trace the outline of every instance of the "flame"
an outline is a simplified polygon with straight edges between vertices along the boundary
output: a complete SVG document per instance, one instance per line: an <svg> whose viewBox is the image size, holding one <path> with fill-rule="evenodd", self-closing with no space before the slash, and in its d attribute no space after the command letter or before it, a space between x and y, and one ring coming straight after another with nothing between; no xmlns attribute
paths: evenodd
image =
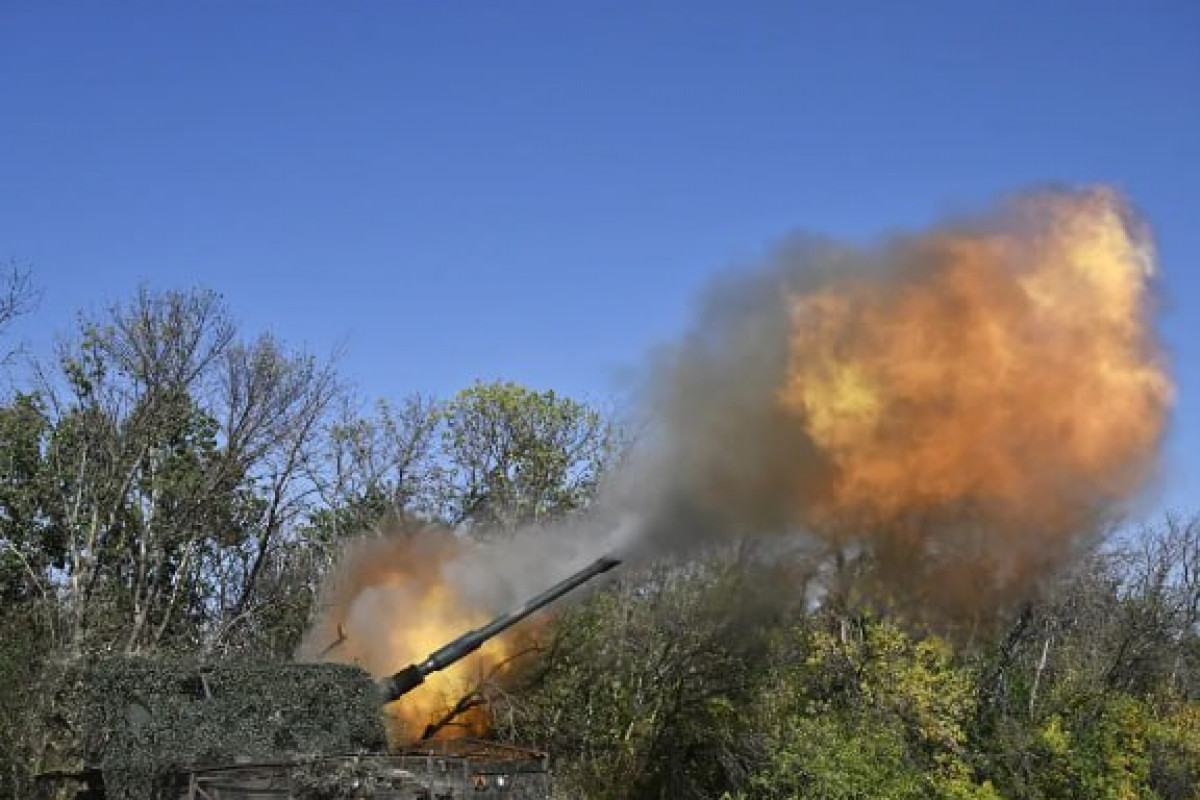
<svg viewBox="0 0 1200 800"><path fill-rule="evenodd" d="M343 561L323 612L301 648L300 658L357 664L379 679L420 661L448 641L490 621L492 611L470 606L464 591L447 577L448 568L466 549L453 535L439 535L371 537L359 542ZM394 742L409 742L423 736L427 726L444 718L458 702L476 690L518 651L520 633L509 632L484 643L481 648L461 661L429 676L422 685L384 708L390 737ZM438 738L481 735L487 732L488 722L484 707L475 705L453 716L453 722L438 731Z"/></svg>
<svg viewBox="0 0 1200 800"><path fill-rule="evenodd" d="M1102 509L1133 494L1148 479L1165 426L1173 391L1150 324L1150 289L1155 263L1145 234L1116 193L1102 189L1073 193L1048 193L1020 198L1002 216L972 228L946 229L894 243L881 269L829 278L816 288L789 294L790 332L786 379L776 398L793 424L798 424L824 461L819 480L796 487L796 517L813 530L838 538L867 531L885 558L907 559L956 550L948 560L961 567L967 551L984 556L1011 579L1061 550ZM965 578L964 591L974 590L976 575Z"/></svg>

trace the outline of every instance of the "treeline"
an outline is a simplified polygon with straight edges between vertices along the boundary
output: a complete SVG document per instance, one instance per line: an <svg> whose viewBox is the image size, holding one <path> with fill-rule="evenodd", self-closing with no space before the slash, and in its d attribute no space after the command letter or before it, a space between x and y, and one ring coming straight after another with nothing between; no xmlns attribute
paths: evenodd
<svg viewBox="0 0 1200 800"><path fill-rule="evenodd" d="M348 538L374 528L439 524L447 528L500 530L573 512L586 504L612 450L612 425L597 412L567 398L503 382L473 385L445 400L417 396L365 406L355 398L331 363L266 335L248 336L239 331L218 294L206 291L142 291L97 315L86 316L62 339L52 360L25 369L15 357L6 365L11 391L0 406L0 791L0 797L28 797L43 741L35 717L42 664L94 653L154 654L184 652L213 660L231 657L290 660L310 616L318 587ZM0 307L0 327L29 306L29 281L23 272L9 272L10 314Z"/></svg>
<svg viewBox="0 0 1200 800"><path fill-rule="evenodd" d="M1200 796L1200 522L1168 518L1160 525L1090 554L1025 604L935 635L907 614L861 594L861 574L853 562L827 553L764 562L764 554L739 548L684 565L660 565L607 590L564 618L540 662L493 698L493 715L503 735L544 745L556 754L562 797L811 800L893 799L1186 800Z"/></svg>
<svg viewBox="0 0 1200 800"><path fill-rule="evenodd" d="M1154 528L1095 548L1019 608L1001 609L937 634L872 590L863 576L870 554L732 544L722 551L640 567L568 610L530 653L482 683L460 705L485 704L496 736L545 748L553 753L558 793L570 798L1047 798L1200 798L1200 522L1171 518ZM334 364L274 339L240 332L217 294L203 291L160 292L147 289L93 317L82 317L52 358L23 382L10 359L10 391L0 417L0 797L33 797L31 778L50 734L38 718L45 665L92 653L194 653L215 661L232 657L290 659L312 612L317 588L347 538L373 528L437 525L471 537L583 512L623 446L618 423L587 404L505 382L475 384L448 398L412 397L366 406L354 397ZM0 326L28 307L28 279L13 271Z"/></svg>

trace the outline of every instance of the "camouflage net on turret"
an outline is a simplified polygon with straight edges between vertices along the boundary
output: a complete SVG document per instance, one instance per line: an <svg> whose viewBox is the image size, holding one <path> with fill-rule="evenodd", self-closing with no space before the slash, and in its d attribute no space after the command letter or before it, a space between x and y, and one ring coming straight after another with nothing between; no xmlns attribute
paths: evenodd
<svg viewBox="0 0 1200 800"><path fill-rule="evenodd" d="M68 669L56 702L55 723L67 741L57 748L58 770L100 769L109 800L142 800L173 797L172 780L192 768L259 761L274 762L316 754L344 754L383 751L385 740L375 683L360 669L342 665L224 664L217 667L179 661L115 658L96 660Z"/></svg>

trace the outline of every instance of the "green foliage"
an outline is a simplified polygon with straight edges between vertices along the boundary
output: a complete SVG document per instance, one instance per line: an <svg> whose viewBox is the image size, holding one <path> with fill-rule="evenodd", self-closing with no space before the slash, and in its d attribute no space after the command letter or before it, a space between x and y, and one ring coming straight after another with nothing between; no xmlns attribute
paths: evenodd
<svg viewBox="0 0 1200 800"><path fill-rule="evenodd" d="M1095 705L1080 707L1069 719L1054 713L1037 729L1033 755L1036 765L1034 786L1039 797L1054 798L1093 798L1097 800L1125 800L1135 798L1153 798L1157 796L1149 786L1149 758L1147 754L1147 739L1150 720L1144 705L1134 698L1116 695L1099 699Z"/></svg>
<svg viewBox="0 0 1200 800"><path fill-rule="evenodd" d="M887 719L848 719L843 715L797 716L788 719L783 728L773 731L770 767L754 774L740 797L764 800L790 800L794 798L822 798L828 800L854 800L867 797L882 800L916 800L930 796L919 768L908 760L903 732Z"/></svg>
<svg viewBox="0 0 1200 800"><path fill-rule="evenodd" d="M443 419L442 404L421 396L410 396L398 404L379 401L371 415L362 415L348 405L342 409L337 420L329 426L324 460L330 465L320 487L324 503L310 515L307 537L336 547L347 538L370 530L417 524L438 519L447 490L445 485L450 474L436 446Z"/></svg>
<svg viewBox="0 0 1200 800"><path fill-rule="evenodd" d="M371 415L362 416L348 409L329 431L329 455L332 467L325 486L326 504L310 517L312 535L331 543L370 529L440 524L484 537L510 531L519 525L553 520L586 507L613 449L612 425L595 410L551 391L538 392L510 382L476 383L443 403L414 395L395 405L381 402Z"/></svg>
<svg viewBox="0 0 1200 800"><path fill-rule="evenodd" d="M1159 797L1165 800L1200 800L1200 703L1186 701L1173 690L1163 693L1150 704L1146 746L1149 759L1149 781Z"/></svg>
<svg viewBox="0 0 1200 800"><path fill-rule="evenodd" d="M44 515L49 485L42 458L42 452L49 425L38 398L31 394L17 394L9 404L0 408L0 543L0 603L17 603L32 599L44 590L45 572L48 567L61 565L64 554L64 542Z"/></svg>
<svg viewBox="0 0 1200 800"><path fill-rule="evenodd" d="M972 672L959 663L949 642L934 637L914 639L891 620L839 619L829 629L806 624L786 638L785 653L800 652L804 657L782 659L768 690L762 695L759 715L767 735L764 762L751 778L743 796L747 798L969 798L988 800L1001 797L989 783L976 781L965 758L967 741L966 726L972 712L975 686Z"/></svg>
<svg viewBox="0 0 1200 800"><path fill-rule="evenodd" d="M479 383L458 393L445 407L442 450L455 475L448 496L448 518L454 523L469 521L508 530L520 524L545 520L583 507L590 497L609 454L610 432L601 415L576 401L556 395L553 391L537 392L510 382Z"/></svg>
<svg viewBox="0 0 1200 800"><path fill-rule="evenodd" d="M1200 520L1170 519L1128 541L1113 541L1052 579L1009 621L1005 608L970 631L934 636L900 614L845 609L860 592L860 572L842 554L729 551L634 569L558 618L545 639L498 684L485 687L496 735L549 749L563 795L596 800L939 798L946 800L1200 800ZM45 729L33 723L50 663L99 651L152 654L181 651L287 659L304 629L319 581L346 538L373 527L440 525L463 535L493 535L585 511L614 450L613 423L587 404L509 382L477 383L445 401L415 396L362 414L342 396L333 369L268 337L242 340L211 291L143 292L80 325L42 381L0 402L0 796L31 796L30 775L44 753ZM838 589L816 582L836 572Z"/></svg>
<svg viewBox="0 0 1200 800"><path fill-rule="evenodd" d="M33 797L33 773L36 762L39 730L36 709L40 701L38 692L43 663L51 642L45 614L47 610L41 602L0 605L0 797Z"/></svg>
<svg viewBox="0 0 1200 800"><path fill-rule="evenodd" d="M754 582L734 561L715 559L682 567L661 566L641 573L627 573L620 584L597 594L560 621L546 658L531 669L519 694L508 694L493 708L497 727L503 736L543 746L556 754L556 779L566 795L598 798L715 796L741 784L754 747L745 716L758 689L755 667L765 657L771 612L764 585Z"/></svg>

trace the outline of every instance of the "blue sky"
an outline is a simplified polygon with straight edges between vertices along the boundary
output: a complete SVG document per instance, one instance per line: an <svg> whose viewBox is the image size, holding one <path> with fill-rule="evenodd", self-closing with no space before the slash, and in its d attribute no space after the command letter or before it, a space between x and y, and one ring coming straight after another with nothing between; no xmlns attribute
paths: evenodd
<svg viewBox="0 0 1200 800"><path fill-rule="evenodd" d="M1163 330L1173 355L1180 393L1158 505L1200 509L1200 100L1200 2L645 2L154 2L0 3L0 256L31 263L46 296L22 332L36 351L75 314L127 296L143 281L162 287L201 285L221 290L248 331L267 330L321 352L343 346L342 370L366 396L453 392L476 379L508 378L606 403L622 395L649 349L679 334L701 289L714 274L751 261L789 231L808 230L862 240L986 205L995 194L1041 183L1112 183L1127 193L1155 227L1165 276Z"/></svg>

